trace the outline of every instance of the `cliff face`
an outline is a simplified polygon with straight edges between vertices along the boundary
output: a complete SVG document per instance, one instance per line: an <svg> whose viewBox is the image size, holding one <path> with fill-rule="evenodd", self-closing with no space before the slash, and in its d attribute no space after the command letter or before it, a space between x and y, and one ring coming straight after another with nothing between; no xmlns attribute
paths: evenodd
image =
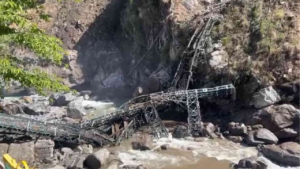
<svg viewBox="0 0 300 169"><path fill-rule="evenodd" d="M229 83L234 83L241 94L240 98L247 98L260 88L269 85L275 85L293 81L299 76L299 67L300 61L299 48L300 27L299 0L266 1L262 0L249 1L241 0L224 1L204 0L130 0L126 1L116 0L103 1L99 0L87 0L79 2L65 1L58 3L54 0L46 0L45 9L51 16L50 22L39 22L39 25L50 33L62 39L66 48L70 51L70 55L66 57L66 62L70 65L68 69L64 68L54 69L63 74L70 84L79 88L87 87L99 92L120 89L121 93L130 96L136 87L141 87L134 93L138 94L154 92L166 87L167 83L172 77L182 54L195 30L203 20L203 14L210 11L218 3L226 4L225 8L217 12L222 18L214 27L205 48L205 57L197 64L197 68L194 73L194 81L190 87L206 87Z"/></svg>

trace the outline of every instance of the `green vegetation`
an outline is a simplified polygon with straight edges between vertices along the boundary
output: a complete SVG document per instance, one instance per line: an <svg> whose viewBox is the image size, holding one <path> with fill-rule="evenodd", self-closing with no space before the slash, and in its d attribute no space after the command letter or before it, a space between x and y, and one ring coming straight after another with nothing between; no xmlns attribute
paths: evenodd
<svg viewBox="0 0 300 169"><path fill-rule="evenodd" d="M43 30L39 29L37 25L30 20L28 16L28 10L36 10L40 15L41 19L47 20L50 17L44 13L41 5L38 5L37 0L0 0L0 77L6 82L13 80L19 81L22 85L35 88L39 93L43 93L48 90L55 91L69 91L68 87L62 84L62 80L39 69L35 69L31 70L25 67L23 62L20 56L14 56L11 51L14 48L24 48L33 51L39 59L54 64L61 65L63 57L65 53L64 49L62 47L62 43L58 38L49 35Z"/></svg>
<svg viewBox="0 0 300 169"><path fill-rule="evenodd" d="M284 68L283 64L285 60L299 51L299 32L297 32L297 27L299 24L299 13L296 11L292 11L284 6L274 2L269 5L269 1L259 0L255 0L253 1L240 1L233 3L223 11L224 19L221 23L214 28L213 35L214 40L221 40L230 57L229 65L230 69L229 71L237 73L241 71L254 73L260 76L264 82L270 83L275 82L275 80L281 79L283 75L279 72L284 72ZM293 14L288 16L288 12ZM293 3L292 1L288 3Z"/></svg>

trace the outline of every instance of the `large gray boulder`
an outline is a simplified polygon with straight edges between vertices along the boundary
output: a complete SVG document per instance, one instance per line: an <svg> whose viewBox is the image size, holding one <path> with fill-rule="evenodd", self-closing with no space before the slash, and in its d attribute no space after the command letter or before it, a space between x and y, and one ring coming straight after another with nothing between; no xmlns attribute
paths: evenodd
<svg viewBox="0 0 300 169"><path fill-rule="evenodd" d="M24 109L25 114L32 115L42 115L46 113L46 105L43 103L32 103L27 105L26 105Z"/></svg>
<svg viewBox="0 0 300 169"><path fill-rule="evenodd" d="M290 128L285 128L280 130L276 132L275 131L275 135L280 139L284 139L295 138L298 136L298 131L294 130L296 129Z"/></svg>
<svg viewBox="0 0 300 169"><path fill-rule="evenodd" d="M247 136L246 139L247 144L252 146L256 146L260 144L276 144L278 142L278 138L270 131L268 129L262 128L256 131L250 131Z"/></svg>
<svg viewBox="0 0 300 169"><path fill-rule="evenodd" d="M253 100L255 108L261 108L272 105L277 102L281 100L281 99L278 93L274 90L272 86L269 86L269 87L262 89L257 92L253 95Z"/></svg>
<svg viewBox="0 0 300 169"><path fill-rule="evenodd" d="M273 134L275 133L273 133L267 129L263 128L260 129L259 128L256 132L255 130L255 138L258 140L260 140L267 144L276 144L278 142L278 138Z"/></svg>
<svg viewBox="0 0 300 169"><path fill-rule="evenodd" d="M75 119L81 119L85 114L86 116L86 110L84 108L82 102L83 104L83 99L84 98L81 97L77 98L77 99L70 102L67 107L67 113L68 117Z"/></svg>
<svg viewBox="0 0 300 169"><path fill-rule="evenodd" d="M188 136L188 130L186 126L180 125L178 126L177 126L172 134L173 138L183 138L187 136Z"/></svg>
<svg viewBox="0 0 300 169"><path fill-rule="evenodd" d="M281 165L292 166L300 166L300 146L298 143L292 142L286 142L282 144L278 146L279 145L267 145L261 148L260 152L261 151L263 155L272 161Z"/></svg>
<svg viewBox="0 0 300 169"><path fill-rule="evenodd" d="M76 99L76 95L75 97L72 93L65 93L67 94L59 93L55 93L57 94L52 94L49 98L50 104L53 106L66 106L72 101Z"/></svg>
<svg viewBox="0 0 300 169"><path fill-rule="evenodd" d="M53 156L54 157L53 153L54 149L54 141L50 140L39 140L35 143L34 147L35 157L35 161L42 162L48 161L52 161Z"/></svg>
<svg viewBox="0 0 300 169"><path fill-rule="evenodd" d="M31 164L35 161L34 154L34 141L29 141L31 142L19 143L14 143L10 144L8 151L8 154L18 161L18 162L24 160L28 163Z"/></svg>
<svg viewBox="0 0 300 169"><path fill-rule="evenodd" d="M274 133L283 129L286 128L293 126L299 126L299 124L300 110L295 108L294 106L287 104L283 104L281 105L273 105L262 109L254 113L246 119L247 124L252 126L258 124L260 124Z"/></svg>
<svg viewBox="0 0 300 169"><path fill-rule="evenodd" d="M265 161L261 161L263 160L257 158L256 156L252 156L252 157L245 158L240 160L237 165L234 165L233 169L267 169L267 165Z"/></svg>

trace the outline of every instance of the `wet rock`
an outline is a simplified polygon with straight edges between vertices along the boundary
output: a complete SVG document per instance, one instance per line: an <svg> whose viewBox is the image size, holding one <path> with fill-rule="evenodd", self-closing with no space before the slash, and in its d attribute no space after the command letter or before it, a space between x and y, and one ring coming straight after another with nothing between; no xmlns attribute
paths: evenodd
<svg viewBox="0 0 300 169"><path fill-rule="evenodd" d="M167 144L162 145L160 146L161 150L165 150L169 149L170 146Z"/></svg>
<svg viewBox="0 0 300 169"><path fill-rule="evenodd" d="M228 129L231 135L238 136L239 136L247 134L247 128L244 124L234 123L236 122L231 122L230 124L229 122Z"/></svg>
<svg viewBox="0 0 300 169"><path fill-rule="evenodd" d="M93 153L94 156L95 154L95 157L102 163L100 164L106 165L108 161L110 154L110 152L106 149L102 149L98 151Z"/></svg>
<svg viewBox="0 0 300 169"><path fill-rule="evenodd" d="M256 131L255 132L255 138L258 140L260 140L267 144L276 144L278 142L278 138L273 134L275 133L273 133L267 129L263 128L260 129Z"/></svg>
<svg viewBox="0 0 300 169"><path fill-rule="evenodd" d="M8 154L14 158L17 160L15 161L20 161L24 160L28 163L31 164L35 161L34 158L34 142L32 141L28 142L22 143L14 143L10 144L8 151Z"/></svg>
<svg viewBox="0 0 300 169"><path fill-rule="evenodd" d="M101 163L98 158L94 155L88 155L84 161L83 162L83 166L84 168L93 169L97 169L101 168Z"/></svg>
<svg viewBox="0 0 300 169"><path fill-rule="evenodd" d="M216 128L212 123L209 123L205 124L202 132L203 136L207 137L208 136L211 138L216 138L217 137L215 133L214 133L216 129Z"/></svg>
<svg viewBox="0 0 300 169"><path fill-rule="evenodd" d="M84 98L81 97L77 98L77 99L70 102L67 107L67 113L68 117L75 119L81 119L86 113L86 112L82 104L83 103L83 99Z"/></svg>
<svg viewBox="0 0 300 169"><path fill-rule="evenodd" d="M54 141L50 140L38 140L35 144L34 146L35 158L36 161L44 162L49 160L52 161L50 160L54 157L53 155L54 145Z"/></svg>
<svg viewBox="0 0 300 169"><path fill-rule="evenodd" d="M176 127L173 133L172 134L173 138L183 138L187 136L188 136L188 130L186 126L180 125L181 126L176 126Z"/></svg>
<svg viewBox="0 0 300 169"><path fill-rule="evenodd" d="M275 145L267 145L261 148L260 152L261 151L263 155L272 161L281 165L294 166L300 166L300 145L297 143L291 142L287 142L280 145L281 146Z"/></svg>
<svg viewBox="0 0 300 169"><path fill-rule="evenodd" d="M28 114L29 115L41 115L45 114L46 110L46 108L45 104L41 103L34 103L26 105L24 109L24 113Z"/></svg>
<svg viewBox="0 0 300 169"><path fill-rule="evenodd" d="M253 156L248 158L242 159L240 160L237 165L234 166L234 169L267 169L267 166L266 162L262 161L262 160L257 158L256 156Z"/></svg>
<svg viewBox="0 0 300 169"><path fill-rule="evenodd" d="M134 150L138 150L143 151L150 150L150 148L143 143L141 142L132 142L131 145L132 145L132 149Z"/></svg>
<svg viewBox="0 0 300 169"><path fill-rule="evenodd" d="M237 143L241 143L243 140L244 139L240 136L228 136L227 139L233 142Z"/></svg>
<svg viewBox="0 0 300 169"><path fill-rule="evenodd" d="M274 133L279 139L283 139L294 138L298 136L298 132L295 130L291 128L286 128L282 129Z"/></svg>
<svg viewBox="0 0 300 169"><path fill-rule="evenodd" d="M274 90L272 86L269 86L269 87L262 89L253 95L253 100L255 108L261 108L272 105L277 102L281 100L281 99L278 93Z"/></svg>
<svg viewBox="0 0 300 169"><path fill-rule="evenodd" d="M65 94L52 94L49 98L50 104L53 106L67 106L71 101L76 99L76 95L75 97L72 93L67 93Z"/></svg>
<svg viewBox="0 0 300 169"><path fill-rule="evenodd" d="M299 125L299 121L300 111L293 106L288 104L284 104L280 105L273 105L262 109L252 114L250 117L246 119L248 124L251 125L261 124L262 125L266 128L275 133L281 129L289 127L293 125Z"/></svg>

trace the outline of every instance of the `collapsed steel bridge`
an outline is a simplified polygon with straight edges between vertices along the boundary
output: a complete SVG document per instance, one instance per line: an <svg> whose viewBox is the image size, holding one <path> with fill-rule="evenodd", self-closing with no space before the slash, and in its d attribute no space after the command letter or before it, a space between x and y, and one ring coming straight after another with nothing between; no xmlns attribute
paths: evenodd
<svg viewBox="0 0 300 169"><path fill-rule="evenodd" d="M203 50L209 38L212 28L216 21L220 20L220 16L213 13L224 8L229 1L225 2L214 4L211 9L203 14L203 18L190 40L186 49L183 53L179 65L172 82L172 85L168 92L159 92L141 96L135 98L126 103L115 112L104 115L94 119L83 121L81 123L73 125L48 123L4 114L0 114L0 132L4 137L9 136L24 135L33 138L45 137L64 142L87 143L96 143L101 146L107 144L119 144L122 139L130 137L138 128L145 126L150 126L154 135L158 138L167 136L168 132L158 115L157 106L165 106L169 103L173 102L185 107L188 114L188 130L191 136L200 136L202 129L199 99L203 99L221 97L229 97L235 101L235 87L231 84L211 88L207 88L188 90L192 81L193 71L197 64L206 59L205 53Z"/></svg>
<svg viewBox="0 0 300 169"><path fill-rule="evenodd" d="M104 115L94 119L82 121L81 123L73 125L49 123L4 114L0 114L0 132L5 135L24 135L36 138L42 137L64 142L85 143L96 143L101 146L105 144L119 144L124 137L129 137L139 128L143 126L150 126L154 135L158 138L168 136L168 132L160 119L156 107L172 102L186 106L188 117L188 128L191 135L196 136L200 134L201 123L200 114L199 99L221 97L229 97L234 100L235 96L235 90L234 86L230 84L211 88L206 88L190 90L184 90L169 92L161 92L140 96L131 100L122 106L115 112Z"/></svg>

